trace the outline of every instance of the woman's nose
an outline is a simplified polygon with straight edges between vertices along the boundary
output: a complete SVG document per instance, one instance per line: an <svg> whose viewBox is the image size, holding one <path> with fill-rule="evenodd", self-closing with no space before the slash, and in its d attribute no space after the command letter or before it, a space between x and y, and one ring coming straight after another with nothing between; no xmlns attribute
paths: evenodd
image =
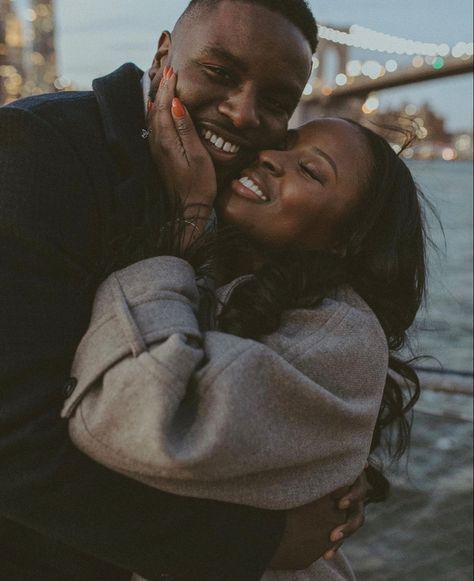
<svg viewBox="0 0 474 581"><path fill-rule="evenodd" d="M275 150L264 150L259 153L258 158L258 165L263 168L275 176L282 176L284 173L285 162L284 157L287 152Z"/></svg>
<svg viewBox="0 0 474 581"><path fill-rule="evenodd" d="M237 90L228 95L225 100L222 101L218 107L219 112L229 118L232 122L234 126L240 129L259 128L260 124L260 120L259 116L256 96L251 88L244 87Z"/></svg>

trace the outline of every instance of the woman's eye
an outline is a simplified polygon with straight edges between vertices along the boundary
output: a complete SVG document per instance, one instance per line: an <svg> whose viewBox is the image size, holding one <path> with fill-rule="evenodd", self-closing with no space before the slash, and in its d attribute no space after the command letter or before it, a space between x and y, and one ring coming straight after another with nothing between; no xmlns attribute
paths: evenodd
<svg viewBox="0 0 474 581"><path fill-rule="evenodd" d="M317 181L321 183L323 182L322 176L320 174L316 169L312 167L302 163L300 166L303 172L307 175L312 179Z"/></svg>

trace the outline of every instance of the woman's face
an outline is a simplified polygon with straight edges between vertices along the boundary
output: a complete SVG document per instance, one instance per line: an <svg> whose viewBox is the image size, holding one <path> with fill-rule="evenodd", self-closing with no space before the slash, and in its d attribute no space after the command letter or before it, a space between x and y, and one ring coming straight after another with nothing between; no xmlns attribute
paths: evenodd
<svg viewBox="0 0 474 581"><path fill-rule="evenodd" d="M225 192L219 196L217 203L220 217L226 222L237 226L248 235L266 246L275 247L290 246L313 250L336 250L341 242L341 235L345 221L359 201L365 177L368 172L369 151L362 135L349 123L340 119L320 119L288 133L288 147L283 151L270 150L261 152L256 163L242 172L240 180L234 180Z"/></svg>

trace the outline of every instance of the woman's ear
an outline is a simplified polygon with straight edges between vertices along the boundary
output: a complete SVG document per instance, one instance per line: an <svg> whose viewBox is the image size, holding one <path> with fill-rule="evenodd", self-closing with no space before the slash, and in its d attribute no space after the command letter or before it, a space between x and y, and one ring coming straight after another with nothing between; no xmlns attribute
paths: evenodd
<svg viewBox="0 0 474 581"><path fill-rule="evenodd" d="M169 55L171 48L172 43L171 36L170 32L164 31L161 35L158 42L157 51L154 57L152 65L150 69L149 74L151 81L157 75L161 76L164 68L167 64Z"/></svg>

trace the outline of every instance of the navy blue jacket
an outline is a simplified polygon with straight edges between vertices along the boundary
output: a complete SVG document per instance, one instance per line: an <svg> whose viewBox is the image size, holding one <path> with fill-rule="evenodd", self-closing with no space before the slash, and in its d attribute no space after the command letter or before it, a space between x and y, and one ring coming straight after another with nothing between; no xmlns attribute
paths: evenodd
<svg viewBox="0 0 474 581"><path fill-rule="evenodd" d="M143 217L146 182L158 183L145 141L141 138L144 116L140 80L142 72L130 63L94 83L94 91L41 96L25 99L0 109L0 549L0 578L12 581L119 581L131 578L128 571L135 571L149 579L176 579L182 581L251 581L259 578L278 543L285 523L283 513L173 496L145 486L103 468L78 452L69 441L66 424L60 418L72 357L89 320L94 288L87 284L104 255L112 231L129 228Z"/></svg>

